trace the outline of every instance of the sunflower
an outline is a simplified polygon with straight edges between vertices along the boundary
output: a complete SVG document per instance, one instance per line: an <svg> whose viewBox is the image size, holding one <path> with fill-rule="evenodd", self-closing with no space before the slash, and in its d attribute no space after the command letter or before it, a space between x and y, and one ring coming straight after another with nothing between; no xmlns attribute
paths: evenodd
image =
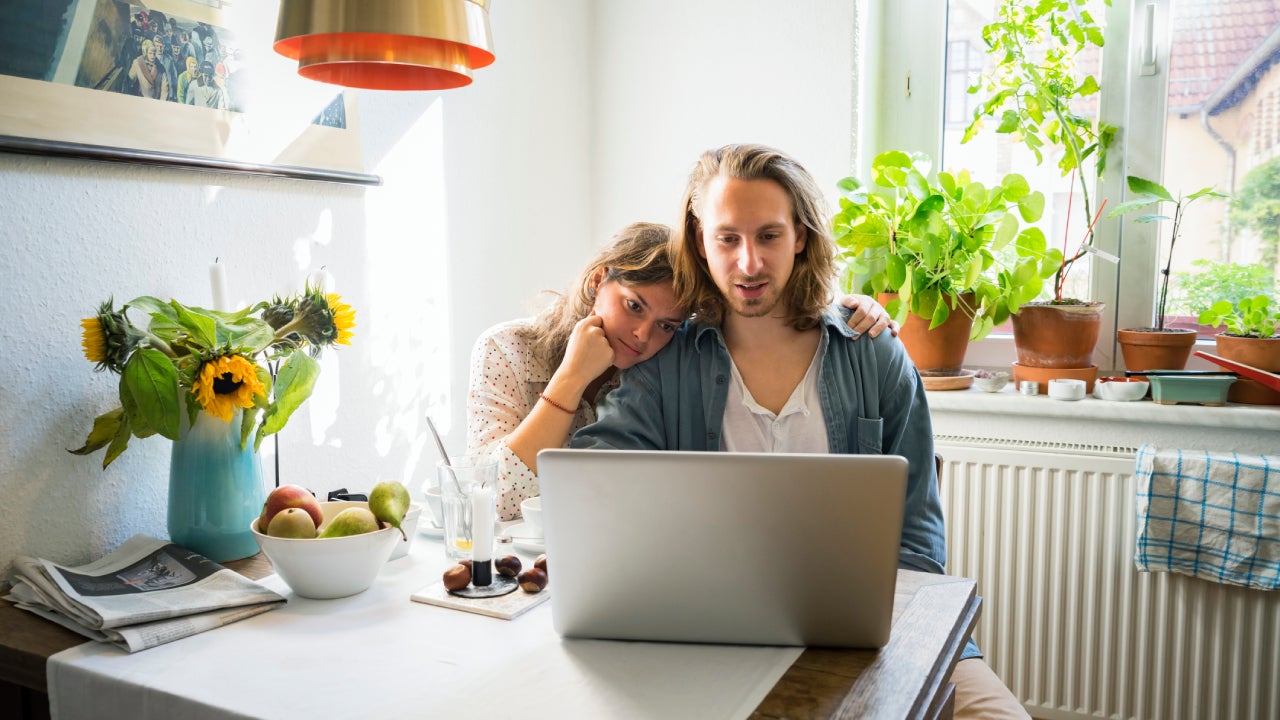
<svg viewBox="0 0 1280 720"><path fill-rule="evenodd" d="M107 360L105 331L103 330L101 321L96 317L86 318L81 321L83 329L82 347L85 357L91 362L99 364L103 368Z"/></svg>
<svg viewBox="0 0 1280 720"><path fill-rule="evenodd" d="M226 354L205 361L198 373L194 389L199 403L208 414L220 418L225 422L230 422L237 407L249 409L254 406L254 396L265 395L265 387L257 376L257 365L240 354Z"/></svg>
<svg viewBox="0 0 1280 720"><path fill-rule="evenodd" d="M342 302L339 295L331 293L326 295L326 301L333 314L332 320L337 332L337 336L334 342L338 344L350 345L350 340L354 334L352 330L355 325L355 311L350 305Z"/></svg>
<svg viewBox="0 0 1280 720"><path fill-rule="evenodd" d="M355 312L349 304L344 303L339 295L333 293L325 294L318 289L308 286L293 308L293 317L285 324L276 328L276 337L281 340L289 338L291 334L295 333L314 347L315 351L324 346L335 344L349 345L355 323ZM278 310L280 318L284 316L283 310Z"/></svg>
<svg viewBox="0 0 1280 720"><path fill-rule="evenodd" d="M96 370L110 369L117 374L121 372L130 353L136 345L141 335L129 322L125 315L124 308L117 312L113 307L113 300L101 304L95 316L82 319L81 324L83 329L82 340L83 353L89 361L97 364Z"/></svg>

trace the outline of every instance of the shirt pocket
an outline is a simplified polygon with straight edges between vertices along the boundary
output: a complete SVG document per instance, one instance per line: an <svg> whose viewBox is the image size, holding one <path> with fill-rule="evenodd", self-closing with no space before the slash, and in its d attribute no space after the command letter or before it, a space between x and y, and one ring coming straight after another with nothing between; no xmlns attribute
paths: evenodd
<svg viewBox="0 0 1280 720"><path fill-rule="evenodd" d="M859 454L882 454L883 418L857 418L857 448Z"/></svg>

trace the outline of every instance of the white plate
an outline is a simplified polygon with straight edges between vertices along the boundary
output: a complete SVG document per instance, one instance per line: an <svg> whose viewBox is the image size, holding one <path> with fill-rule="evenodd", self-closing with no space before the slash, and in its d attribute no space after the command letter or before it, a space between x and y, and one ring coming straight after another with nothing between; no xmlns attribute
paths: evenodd
<svg viewBox="0 0 1280 720"><path fill-rule="evenodd" d="M443 538L443 527L435 525L433 520L424 513L418 522L417 533L427 537L436 538Z"/></svg>
<svg viewBox="0 0 1280 720"><path fill-rule="evenodd" d="M528 535L525 524L526 523L520 522L506 528L502 531L501 536L514 538L511 544L518 549L537 554L545 553L545 547L542 542L517 538Z"/></svg>

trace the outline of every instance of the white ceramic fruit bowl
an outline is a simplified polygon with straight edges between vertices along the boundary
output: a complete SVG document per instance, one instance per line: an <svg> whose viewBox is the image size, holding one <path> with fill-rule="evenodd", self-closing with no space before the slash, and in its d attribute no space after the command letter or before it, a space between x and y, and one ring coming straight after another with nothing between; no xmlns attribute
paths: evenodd
<svg viewBox="0 0 1280 720"><path fill-rule="evenodd" d="M256 518L250 525L253 536L281 579L299 596L314 599L340 598L364 591L371 585L398 543L403 542L400 532L393 528L386 528L370 533L337 538L315 539L295 539L271 537L259 532ZM356 501L320 502L325 521L320 525L323 529L333 517L346 508L368 504Z"/></svg>

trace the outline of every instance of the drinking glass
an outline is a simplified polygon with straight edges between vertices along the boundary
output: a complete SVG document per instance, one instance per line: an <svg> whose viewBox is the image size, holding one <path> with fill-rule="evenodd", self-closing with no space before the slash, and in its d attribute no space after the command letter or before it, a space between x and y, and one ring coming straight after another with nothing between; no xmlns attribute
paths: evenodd
<svg viewBox="0 0 1280 720"><path fill-rule="evenodd" d="M472 557L473 549L472 494L475 488L483 484L496 489L497 477L497 463L486 457L467 456L453 459L451 464L441 460L437 465L438 479L441 492L441 507L443 515L445 553L448 558L454 560L468 559Z"/></svg>

